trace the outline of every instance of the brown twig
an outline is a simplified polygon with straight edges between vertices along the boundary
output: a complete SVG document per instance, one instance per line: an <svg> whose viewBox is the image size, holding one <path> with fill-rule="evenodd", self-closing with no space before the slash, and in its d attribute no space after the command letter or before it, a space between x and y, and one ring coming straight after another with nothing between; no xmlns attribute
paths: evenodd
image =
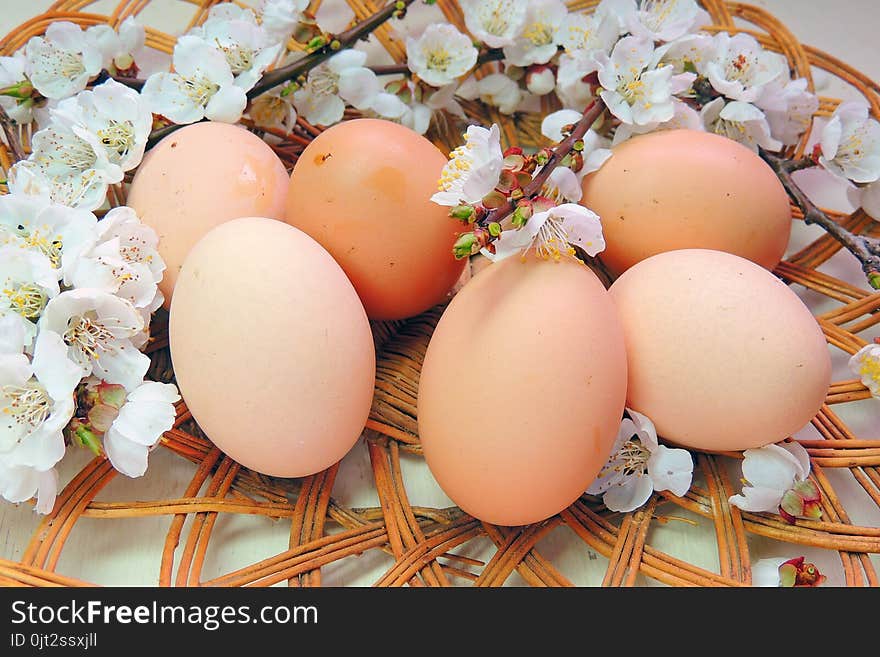
<svg viewBox="0 0 880 657"><path fill-rule="evenodd" d="M853 233L832 219L815 205L798 186L791 174L795 171L813 166L813 162L806 158L799 160L789 160L760 149L759 154L774 171L790 197L804 214L804 222L808 225L817 224L838 241L858 259L871 286L876 289L880 289L880 240Z"/></svg>
<svg viewBox="0 0 880 657"><path fill-rule="evenodd" d="M531 198L538 195L552 172L573 149L576 142L580 141L605 109L605 103L598 97L584 112L582 116L574 126L570 134L553 149L550 157L534 177L523 189L523 198ZM509 198L505 203L487 213L479 222L483 228L494 222L499 223L515 210L517 201Z"/></svg>
<svg viewBox="0 0 880 657"><path fill-rule="evenodd" d="M15 162L25 159L26 156L19 137L17 125L9 116L3 107L0 105L0 123L6 138L6 141Z"/></svg>

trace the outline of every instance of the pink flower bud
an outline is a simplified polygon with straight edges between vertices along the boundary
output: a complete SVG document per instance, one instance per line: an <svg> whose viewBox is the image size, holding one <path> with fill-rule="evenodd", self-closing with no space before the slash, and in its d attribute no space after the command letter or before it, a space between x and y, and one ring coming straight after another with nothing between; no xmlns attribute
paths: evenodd
<svg viewBox="0 0 880 657"><path fill-rule="evenodd" d="M533 94L540 96L546 95L554 90L556 82L553 70L547 66L543 65L534 65L528 69L526 76L526 88Z"/></svg>

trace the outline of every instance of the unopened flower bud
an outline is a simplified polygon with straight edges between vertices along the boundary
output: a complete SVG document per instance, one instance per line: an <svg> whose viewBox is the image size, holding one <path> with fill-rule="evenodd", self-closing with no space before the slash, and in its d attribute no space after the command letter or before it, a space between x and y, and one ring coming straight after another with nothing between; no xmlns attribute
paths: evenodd
<svg viewBox="0 0 880 657"><path fill-rule="evenodd" d="M550 158L553 154L551 150L545 147L536 153L535 158L538 165L543 166L548 162Z"/></svg>
<svg viewBox="0 0 880 657"><path fill-rule="evenodd" d="M817 587L826 581L827 577L821 573L814 564L805 562L805 558L802 556L785 561L779 568L780 587Z"/></svg>
<svg viewBox="0 0 880 657"><path fill-rule="evenodd" d="M868 274L869 285L870 284L872 288L880 290L880 272L872 272Z"/></svg>
<svg viewBox="0 0 880 657"><path fill-rule="evenodd" d="M477 239L473 233L464 233L457 239L453 247L453 254L456 259L460 259L468 257L474 253L477 246Z"/></svg>
<svg viewBox="0 0 880 657"><path fill-rule="evenodd" d="M327 41L323 35L312 37L306 45L307 50L311 51L316 50L326 45Z"/></svg>
<svg viewBox="0 0 880 657"><path fill-rule="evenodd" d="M526 86L529 92L535 95L540 96L546 95L554 90L556 82L552 69L544 65L536 65L529 68L526 77Z"/></svg>
<svg viewBox="0 0 880 657"><path fill-rule="evenodd" d="M461 221L471 223L476 219L476 213L473 206L463 204L455 207L450 211L450 216Z"/></svg>
<svg viewBox="0 0 880 657"><path fill-rule="evenodd" d="M529 219L533 214L533 204L527 199L521 199L517 204L517 206L511 216L511 222L515 228L520 228L526 224Z"/></svg>
<svg viewBox="0 0 880 657"><path fill-rule="evenodd" d="M500 223L496 222L491 222L488 227L489 232L492 237L500 237L502 230Z"/></svg>

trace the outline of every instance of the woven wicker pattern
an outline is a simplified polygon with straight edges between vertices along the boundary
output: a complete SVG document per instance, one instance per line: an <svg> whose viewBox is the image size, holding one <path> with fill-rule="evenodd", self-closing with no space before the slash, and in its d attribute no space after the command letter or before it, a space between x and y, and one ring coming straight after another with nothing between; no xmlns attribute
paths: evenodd
<svg viewBox="0 0 880 657"><path fill-rule="evenodd" d="M176 426L163 437L160 448L192 463L192 481L173 498L110 503L94 501L99 492L118 475L104 458L90 461L59 495L54 513L44 519L18 562L0 561L0 584L45 586L84 584L77 572L55 572L67 540L77 523L90 518L92 531L125 531L121 519L161 515L168 522L156 580L157 585L239 586L284 584L315 587L347 557L381 551L383 560L348 561L345 567L358 568L359 563L383 564L373 582L377 586L498 586L513 580L535 586L573 586L555 557L551 535L564 530L585 559L593 559L603 575L594 583L612 587L663 583L675 586L749 586L756 542L770 539L788 544L791 557L815 548L837 553L847 586L878 586L875 555L880 552L880 526L861 526L852 519L865 516L859 509L845 508L838 487L855 489L860 503L880 509L880 432L859 436L846 425L841 408L871 397L858 380L835 380L813 425L821 438L803 441L812 458L812 478L823 495L823 520L786 523L778 515L743 513L728 504L728 497L739 491L737 454L696 454L694 486L684 498L656 493L643 508L629 514L609 513L596 498L585 495L562 513L542 523L514 529L483 524L455 508L423 508L410 503L404 460L421 457L415 412L420 364L442 308L436 308L416 318L373 326L378 356L374 403L363 436L380 505L375 508L350 508L333 497L339 466L300 480L272 479L247 470L220 453L196 427L183 402L179 406ZM824 235L779 265L777 275L833 301L833 309L816 317L831 346L851 355L867 342L863 334L880 321L880 296L817 270L841 248L833 239ZM799 43L784 25L762 10L745 4L704 0L715 30L748 30L768 48L785 53L796 76L810 77L810 66L819 67L854 86L868 100L876 117L880 117L878 84L826 54ZM214 529L223 514L253 514L287 537L289 548L265 559L209 579L202 572L208 550L220 539ZM49 12L28 22L0 41L0 53L10 54L57 19L72 20L82 25L106 22L115 25L145 9L151 0L122 0L110 16L90 14L90 0L58 0ZM516 122L472 101L464 108L477 122L501 124L507 144L535 144L540 138L537 119ZM154 319L151 378L173 380L164 316L159 312ZM301 120L277 150L289 167L318 129ZM717 568L675 557L676 543L708 540L717 557ZM854 231L880 235L880 225L860 211L850 216L833 215ZM429 134L444 150L456 146L460 137L457 126L445 126ZM403 61L403 47L385 26L376 33L379 40L394 60ZM175 37L148 27L147 45L170 54ZM438 5L449 20L462 27L462 14L453 1L439 0ZM374 12L384 2L348 0L360 19ZM192 1L192 25L204 19L213 1ZM820 115L831 115L839 100L821 97ZM110 191L112 205L125 203L124 184ZM478 560L467 549L473 541L489 547ZM598 1L569 2L571 9L592 11ZM0 147L0 165L8 169L11 155ZM806 137L790 155L803 153Z"/></svg>

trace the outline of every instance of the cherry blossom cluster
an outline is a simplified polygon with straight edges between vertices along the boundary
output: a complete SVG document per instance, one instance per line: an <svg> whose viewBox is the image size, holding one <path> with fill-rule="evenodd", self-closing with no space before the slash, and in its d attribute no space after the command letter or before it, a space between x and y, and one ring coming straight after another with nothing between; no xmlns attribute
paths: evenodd
<svg viewBox="0 0 880 657"><path fill-rule="evenodd" d="M164 302L158 287L165 267L156 249L159 237L129 207L119 206L96 213L106 203L108 190L139 164L154 120L144 96L111 78L92 85L101 70L118 74L136 71L135 59L144 42L144 29L129 19L116 31L104 25L83 30L69 21L52 23L43 37L34 37L13 57L0 59L6 87L2 107L19 125L37 121L30 153L8 171L8 194L0 196L0 496L15 504L36 497L36 510L46 514L53 508L59 483L57 468L69 445L79 445L106 456L117 470L133 478L145 474L150 450L173 423L178 392L173 385L146 380L150 360L142 350L148 341L151 315Z"/></svg>

